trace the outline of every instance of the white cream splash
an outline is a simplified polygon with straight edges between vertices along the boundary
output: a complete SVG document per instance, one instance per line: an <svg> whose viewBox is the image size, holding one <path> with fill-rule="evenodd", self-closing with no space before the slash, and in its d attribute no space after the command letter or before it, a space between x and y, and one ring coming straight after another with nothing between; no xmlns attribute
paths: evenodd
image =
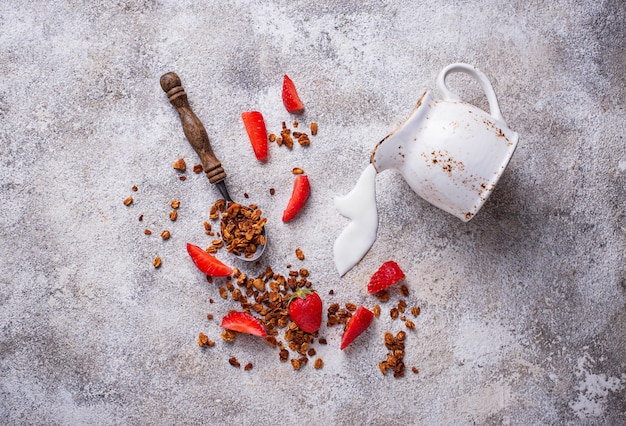
<svg viewBox="0 0 626 426"><path fill-rule="evenodd" d="M336 208L340 214L352 220L335 241L333 249L335 265L341 277L360 261L371 247L376 239L378 220L376 204L376 170L371 163L363 172L354 188L345 196L335 198L334 203Z"/></svg>

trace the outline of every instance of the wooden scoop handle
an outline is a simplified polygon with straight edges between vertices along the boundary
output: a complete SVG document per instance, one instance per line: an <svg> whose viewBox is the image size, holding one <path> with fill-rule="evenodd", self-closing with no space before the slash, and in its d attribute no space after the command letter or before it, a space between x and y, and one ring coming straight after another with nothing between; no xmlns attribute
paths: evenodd
<svg viewBox="0 0 626 426"><path fill-rule="evenodd" d="M182 86L181 80L177 74L173 72L169 72L160 77L160 84L163 90L167 95L170 102L176 109L179 115L185 136L200 158L204 171L211 184L214 184L222 181L226 178L226 174L220 162L215 155L210 144L209 138L205 128L200 120L191 109L188 100L187 95Z"/></svg>

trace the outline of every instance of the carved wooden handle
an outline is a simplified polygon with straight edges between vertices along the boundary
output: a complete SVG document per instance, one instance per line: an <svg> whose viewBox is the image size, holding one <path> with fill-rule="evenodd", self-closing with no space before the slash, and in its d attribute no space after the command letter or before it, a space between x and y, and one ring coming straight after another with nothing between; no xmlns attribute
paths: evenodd
<svg viewBox="0 0 626 426"><path fill-rule="evenodd" d="M160 84L163 90L167 95L170 102L176 109L179 115L185 136L198 155L201 161L207 177L212 184L223 181L227 176L219 161L213 151L205 127L192 110L188 101L187 95L182 86L181 80L177 74L173 72L169 72L160 77Z"/></svg>

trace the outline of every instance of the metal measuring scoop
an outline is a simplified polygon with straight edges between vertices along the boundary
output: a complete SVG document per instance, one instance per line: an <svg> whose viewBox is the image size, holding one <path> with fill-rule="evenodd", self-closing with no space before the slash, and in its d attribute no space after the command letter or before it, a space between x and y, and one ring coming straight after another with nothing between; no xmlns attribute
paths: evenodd
<svg viewBox="0 0 626 426"><path fill-rule="evenodd" d="M173 72L169 72L160 77L160 86L167 95L170 102L175 108L179 115L185 136L200 158L204 171L211 184L215 185L227 203L233 201L228 192L225 183L226 174L220 162L215 155L212 149L205 127L192 110L188 101L187 95L182 86L181 80L177 74ZM231 253L239 258L246 261L253 261L258 259L264 251L267 241L265 226L263 226L261 234L265 240L265 244L261 245L257 245L256 250L251 257L247 257L243 254L239 254Z"/></svg>

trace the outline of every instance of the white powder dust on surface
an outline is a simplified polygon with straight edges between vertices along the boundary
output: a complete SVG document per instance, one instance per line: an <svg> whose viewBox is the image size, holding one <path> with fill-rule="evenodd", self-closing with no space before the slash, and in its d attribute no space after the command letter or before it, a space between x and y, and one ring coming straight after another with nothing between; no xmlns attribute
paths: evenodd
<svg viewBox="0 0 626 426"><path fill-rule="evenodd" d="M496 324L492 324L473 318L465 318L459 325L454 342L454 355L457 362L465 364L469 363L480 366L492 365L500 361L508 350L512 348L515 342L514 336L513 336Z"/></svg>
<svg viewBox="0 0 626 426"><path fill-rule="evenodd" d="M594 417L600 417L603 413L610 393L619 391L623 389L626 382L626 374L622 374L622 377L609 376L603 373L593 373L592 371L595 360L588 354L586 353L577 359L577 370L575 374L579 381L577 388L576 386L577 394L576 398L568 404L578 418L583 419Z"/></svg>

